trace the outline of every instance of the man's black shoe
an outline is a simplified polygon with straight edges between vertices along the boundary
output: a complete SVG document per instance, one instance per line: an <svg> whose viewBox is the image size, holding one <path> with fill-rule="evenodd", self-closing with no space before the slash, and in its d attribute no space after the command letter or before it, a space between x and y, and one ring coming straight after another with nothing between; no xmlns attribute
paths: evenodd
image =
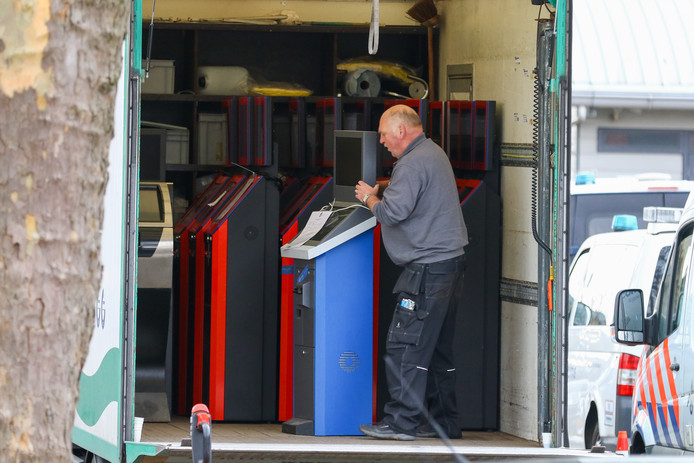
<svg viewBox="0 0 694 463"><path fill-rule="evenodd" d="M359 429L364 434L368 436L380 439L385 439L407 441L411 441L416 438L410 434L400 433L392 429L388 424L378 423L374 425L360 425Z"/></svg>
<svg viewBox="0 0 694 463"><path fill-rule="evenodd" d="M431 427L429 426L421 426L416 429L415 437L420 438L435 438L439 437L438 433Z"/></svg>
<svg viewBox="0 0 694 463"><path fill-rule="evenodd" d="M415 435L418 438L438 438L440 437L433 427L427 424L417 427ZM447 437L450 439L462 439L462 432L459 432L455 435L448 435Z"/></svg>

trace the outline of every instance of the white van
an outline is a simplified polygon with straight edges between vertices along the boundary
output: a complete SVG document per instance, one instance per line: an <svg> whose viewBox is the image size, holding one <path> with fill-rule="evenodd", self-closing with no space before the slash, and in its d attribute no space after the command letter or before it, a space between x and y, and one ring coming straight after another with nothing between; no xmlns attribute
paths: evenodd
<svg viewBox="0 0 694 463"><path fill-rule="evenodd" d="M571 267L569 281L570 314L568 331L567 428L570 448L590 448L600 444L611 450L616 450L618 431L630 429L632 394L637 365L643 351L643 346L627 346L614 342L611 328L616 294L622 288L638 288L653 301L657 292L657 287L668 257L681 209L645 208L643 216L648 225L646 229L597 234L586 239L580 247ZM630 218L635 229L637 220L634 216L618 216L614 220Z"/></svg>
<svg viewBox="0 0 694 463"><path fill-rule="evenodd" d="M694 335L694 284L691 279L694 275L694 196L690 196L681 218L652 314L644 316L644 292L637 288L620 291L617 296L614 311L615 339L622 344L647 346L638 366L632 406L630 453L651 453L680 454L686 451L694 451Z"/></svg>

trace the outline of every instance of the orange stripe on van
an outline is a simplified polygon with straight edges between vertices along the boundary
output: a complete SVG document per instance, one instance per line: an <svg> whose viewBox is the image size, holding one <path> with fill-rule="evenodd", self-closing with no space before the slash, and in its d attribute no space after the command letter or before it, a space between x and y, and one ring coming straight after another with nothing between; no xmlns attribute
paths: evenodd
<svg viewBox="0 0 694 463"><path fill-rule="evenodd" d="M641 406L645 409L647 406L645 390L643 381L640 381L639 388L639 390ZM633 413L634 417L637 415L638 411L638 405L637 405L633 407Z"/></svg>
<svg viewBox="0 0 694 463"><path fill-rule="evenodd" d="M659 394L660 392L661 405L666 411L668 402L663 380L660 357L661 357L662 351L659 351L655 361L656 375L656 379L658 386ZM667 428L668 426L668 414L664 412L664 427Z"/></svg>
<svg viewBox="0 0 694 463"><path fill-rule="evenodd" d="M651 409L651 413L652 417L653 415L654 425L657 426L657 414L655 406L655 394L652 377L651 366L651 362L654 355L653 355L648 358L648 363L646 367L646 371L647 379L649 387L649 395L650 399L647 403Z"/></svg>
<svg viewBox="0 0 694 463"><path fill-rule="evenodd" d="M670 389L670 393L673 404L678 427L679 429L679 418L678 395L676 389L673 371L671 369L671 361L669 353L669 338L666 338L663 344L664 353L666 370L667 375Z"/></svg>
<svg viewBox="0 0 694 463"><path fill-rule="evenodd" d="M637 369L638 375L637 379L638 393L640 397L640 404L642 408L646 408L646 398L644 386L645 378L646 368L648 364L646 356L642 355L639 361ZM632 406L633 410L633 414L634 418L637 414L639 409L639 401L634 401Z"/></svg>

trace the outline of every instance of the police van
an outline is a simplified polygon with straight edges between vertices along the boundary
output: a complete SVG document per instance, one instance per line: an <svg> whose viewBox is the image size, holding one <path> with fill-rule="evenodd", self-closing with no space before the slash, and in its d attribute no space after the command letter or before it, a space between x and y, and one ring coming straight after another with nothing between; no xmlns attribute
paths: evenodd
<svg viewBox="0 0 694 463"><path fill-rule="evenodd" d="M613 218L613 232L594 235L583 241L571 266L569 284L570 307L568 332L567 407L566 423L570 448L591 448L599 444L615 451L619 430L629 430L631 413L631 400L636 368L643 350L643 346L627 346L613 342L611 329L615 295L622 288L639 288L649 299L654 299L673 239L681 209L647 207L643 211L643 217L648 226L644 229L637 229L637 217L630 215L618 215Z"/></svg>
<svg viewBox="0 0 694 463"><path fill-rule="evenodd" d="M694 451L694 339L692 332L694 325L694 288L693 277L694 197L690 195L678 227L652 313L643 312L647 304L643 290L635 287L621 291L617 294L614 311L615 340L621 344L646 346L637 368L632 403L630 453L649 453L680 454L686 451Z"/></svg>

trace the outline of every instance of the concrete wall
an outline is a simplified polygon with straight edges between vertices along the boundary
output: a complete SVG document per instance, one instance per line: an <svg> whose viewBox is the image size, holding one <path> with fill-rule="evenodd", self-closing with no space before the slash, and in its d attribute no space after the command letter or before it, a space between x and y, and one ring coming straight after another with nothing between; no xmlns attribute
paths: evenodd
<svg viewBox="0 0 694 463"><path fill-rule="evenodd" d="M533 90L532 71L535 67L536 35L538 9L529 2L510 0L452 0L438 2L441 17L439 87L443 98L446 94L446 68L452 64L473 64L473 98L480 100L496 100L499 132L498 140L503 144L530 144L532 140L532 102ZM501 431L531 440L538 440L537 382L537 308L502 301L501 351L500 418ZM502 167L502 279L530 282L537 282L537 246L533 239L530 224L530 196L531 170L524 167Z"/></svg>

